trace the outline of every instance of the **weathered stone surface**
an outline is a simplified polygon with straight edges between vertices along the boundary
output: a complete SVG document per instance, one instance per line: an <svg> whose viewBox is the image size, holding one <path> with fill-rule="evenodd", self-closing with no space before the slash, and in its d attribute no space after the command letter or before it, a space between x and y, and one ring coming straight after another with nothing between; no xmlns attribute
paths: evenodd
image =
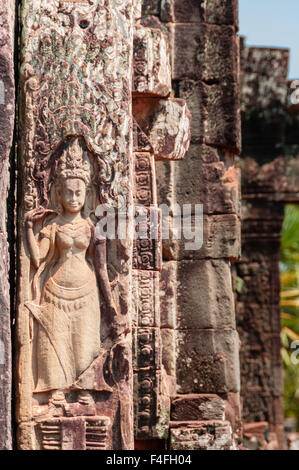
<svg viewBox="0 0 299 470"><path fill-rule="evenodd" d="M164 204L169 205L167 206L172 207L174 203L174 168L175 162L169 161L157 161L156 164L157 193L158 205Z"/></svg>
<svg viewBox="0 0 299 470"><path fill-rule="evenodd" d="M164 439L168 433L170 408L170 403L169 396L162 393L163 389L164 375L163 370L154 370L150 368L143 369L139 369L138 374L135 374L134 391L136 395L135 404L135 434L138 439L142 439L157 438Z"/></svg>
<svg viewBox="0 0 299 470"><path fill-rule="evenodd" d="M148 137L154 151L156 160L182 160L189 148L190 140L190 133L191 117L185 101L181 99L170 98L167 100L145 100L141 98L134 99L134 117L142 130Z"/></svg>
<svg viewBox="0 0 299 470"><path fill-rule="evenodd" d="M271 114L273 115L273 119L277 113L276 108L286 102L287 95L286 78L273 76L261 75L255 72L248 73L244 73L242 84L242 111L248 111L253 108L260 110L263 109L265 114L265 108L269 108L267 117L264 113L263 115L267 120L271 120Z"/></svg>
<svg viewBox="0 0 299 470"><path fill-rule="evenodd" d="M176 183L173 187L174 201L180 204L192 204L194 212L194 204L202 204L204 214L229 214L231 213L239 215L240 211L240 170L233 165L228 167L225 162L203 163L201 157L201 147L193 145L190 149L185 160L174 166L174 179Z"/></svg>
<svg viewBox="0 0 299 470"><path fill-rule="evenodd" d="M236 260L240 258L241 236L241 226L239 218L233 214L226 214L222 215L204 216L179 217L163 217L163 225L166 234L166 227L170 227L170 234L169 239L163 239L163 256L165 260L196 260L208 258L215 259L228 258L226 259ZM181 233L178 232L181 226Z"/></svg>
<svg viewBox="0 0 299 470"><path fill-rule="evenodd" d="M203 83L196 81L184 79L179 81L178 88L179 96L184 99L188 103L188 107L190 111L192 117L191 124L191 143L204 143L205 139L205 124L208 116L207 113L207 97L205 93L206 89Z"/></svg>
<svg viewBox="0 0 299 470"><path fill-rule="evenodd" d="M296 150L294 157L290 159L288 156L282 155L267 163L259 164L255 159L248 157L241 160L240 164L243 176L243 189L244 199L267 199L267 201L288 202L296 203L299 198L297 189L298 189L297 183L299 175L299 157Z"/></svg>
<svg viewBox="0 0 299 470"><path fill-rule="evenodd" d="M174 377L176 376L176 331L173 329L165 328L161 329L162 351L162 362L168 375Z"/></svg>
<svg viewBox="0 0 299 470"><path fill-rule="evenodd" d="M192 115L191 126L191 139L192 143L203 143L229 149L237 154L240 152L240 116L239 89L238 82L234 81L225 81L219 84L209 84L199 81L183 79L179 83L178 88L180 97L185 99Z"/></svg>
<svg viewBox="0 0 299 470"><path fill-rule="evenodd" d="M112 423L107 432L107 449L133 449L132 345L130 336L132 304L131 300L132 232L123 240L107 240L100 232L95 215L101 203L127 209L133 206L133 178L131 88L133 41L133 15L140 11L138 3L129 0L97 2L50 2L26 0L22 6L22 45L20 84L21 93L20 144L20 172L24 197L20 205L19 235L20 257L18 276L19 284L17 334L17 419L20 424L19 446L25 449L41 449L41 436L36 433L30 438L22 436L24 422L38 422L58 417L67 420L69 447L79 446L79 437L72 432L72 419L86 416L104 416Z"/></svg>
<svg viewBox="0 0 299 470"><path fill-rule="evenodd" d="M160 330L157 328L138 328L134 331L135 343L134 350L135 350L133 367L136 372L143 368L155 368L156 366L161 364L161 353L162 349L161 344Z"/></svg>
<svg viewBox="0 0 299 470"><path fill-rule="evenodd" d="M188 421L221 420L225 421L225 401L216 395L195 395L191 395L176 396L172 401L171 417L172 421L180 421L184 420Z"/></svg>
<svg viewBox="0 0 299 470"><path fill-rule="evenodd" d="M73 417L71 418L67 418L51 419L44 421L40 424L40 430L42 445L42 450L66 450L70 451L75 450L106 450L108 445L108 438L111 424L109 418L105 417Z"/></svg>
<svg viewBox="0 0 299 470"><path fill-rule="evenodd" d="M158 15L159 15L160 11L160 4L161 0L143 0L142 5L142 12L143 16Z"/></svg>
<svg viewBox="0 0 299 470"><path fill-rule="evenodd" d="M213 421L200 421L196 422L192 421L190 422L186 421L177 423L171 422L170 441L171 450L236 450L232 434L231 424L226 421Z"/></svg>
<svg viewBox="0 0 299 470"><path fill-rule="evenodd" d="M177 261L170 261L168 262L163 262L162 267L160 282L160 304L161 326L163 328L176 329L177 313L177 301L178 297L177 288Z"/></svg>
<svg viewBox="0 0 299 470"><path fill-rule="evenodd" d="M158 272L150 271L141 271L133 270L133 277L134 301L136 311L134 315L135 321L133 321L134 326L145 327L160 327L160 314L159 305L160 301L159 296L160 293L159 288L159 281L160 275Z"/></svg>
<svg viewBox="0 0 299 470"><path fill-rule="evenodd" d="M178 331L177 367L177 390L179 394L202 393L219 393L236 392L240 391L239 349L239 342L238 335L235 330L226 329L216 330L208 330L193 329L191 330L182 330Z"/></svg>
<svg viewBox="0 0 299 470"><path fill-rule="evenodd" d="M289 49L277 48L249 47L247 52L246 61L244 65L244 71L250 74L255 73L261 75L266 75L273 78L283 78L286 80L288 73L290 54Z"/></svg>
<svg viewBox="0 0 299 470"><path fill-rule="evenodd" d="M156 187L155 166L154 157L150 153L141 153L134 153L135 163L135 174L134 172L135 179L134 196L134 200L135 204L143 205L148 207L152 205L157 204L156 197Z"/></svg>
<svg viewBox="0 0 299 470"><path fill-rule="evenodd" d="M140 19L142 15L142 12L143 0L133 0L134 15L135 21L141 20Z"/></svg>
<svg viewBox="0 0 299 470"><path fill-rule="evenodd" d="M238 26L238 0L217 0L212 2L208 0L204 0L200 2L197 0L184 0L183 2L180 0L161 0L161 12L160 14L162 21L180 23L200 23L221 24L225 24Z"/></svg>
<svg viewBox="0 0 299 470"><path fill-rule="evenodd" d="M235 322L235 313L234 300L232 290L232 282L229 263L224 260L203 260L199 261L182 261L178 262L177 271L178 286L177 309L177 320L179 329L192 329L196 328L205 329L209 329L234 328Z"/></svg>
<svg viewBox="0 0 299 470"><path fill-rule="evenodd" d="M225 419L230 422L232 427L235 439L239 445L242 441L242 430L243 424L242 420L241 407L240 393L229 393L221 396L222 399L225 400Z"/></svg>
<svg viewBox="0 0 299 470"><path fill-rule="evenodd" d="M162 263L162 251L161 228L160 230L161 222L161 211L153 206L152 208L142 207L142 211L140 211L141 206L136 206L136 210L141 218L138 227L138 232L134 241L133 254L133 269L149 271L161 271Z"/></svg>
<svg viewBox="0 0 299 470"><path fill-rule="evenodd" d="M14 98L15 94L14 83L14 31L15 5L12 0L6 2L0 1L0 33L1 37L0 50L0 158L1 165L0 174L0 195L1 199L0 224L0 254L1 258L0 303L1 307L0 312L0 322L1 326L0 333L0 450L11 450L12 442L11 413L11 390L12 372L10 318L9 269L8 240L7 237L7 209L6 200L8 195L9 183L10 179L9 174L9 159L12 148L12 142L14 127L14 111L15 107ZM10 207L12 212L9 216L13 217L13 207Z"/></svg>
<svg viewBox="0 0 299 470"><path fill-rule="evenodd" d="M173 80L181 80L187 78L197 80L222 82L223 80L237 81L239 62L239 43L235 33L235 29L230 26L221 26L201 24L175 24L170 27L174 36L172 57L173 63Z"/></svg>
<svg viewBox="0 0 299 470"><path fill-rule="evenodd" d="M207 115L208 115L205 127L205 143L209 145L215 145L229 149L239 155L241 149L240 132L241 128L239 96L239 88L238 83L231 83L223 83L219 86L216 85L206 86L207 102Z"/></svg>
<svg viewBox="0 0 299 470"><path fill-rule="evenodd" d="M166 96L170 94L171 90L171 74L169 54L167 40L166 36L158 29L146 28L142 26L136 26L134 34L134 65L133 92L138 93L155 95L160 96Z"/></svg>
<svg viewBox="0 0 299 470"><path fill-rule="evenodd" d="M223 157L223 153L216 148L203 145L193 145L192 143L186 157L186 165L181 163L179 164L165 161L165 162L156 161L156 167L157 189L158 204L168 204L171 208L174 203L175 192L178 191L184 184L179 180L174 180L174 174L182 174L185 179L185 173L181 173L181 169L188 168L190 164L192 169L192 164L189 160L196 162L199 161L203 163L219 163ZM186 201L188 196L192 202L192 203L197 202L197 196L193 196L193 195L201 194L206 188L201 188L197 184L195 188L192 184L192 191L186 190L185 195L181 193L179 197ZM192 181L190 173L187 180L183 183L188 186L188 180Z"/></svg>

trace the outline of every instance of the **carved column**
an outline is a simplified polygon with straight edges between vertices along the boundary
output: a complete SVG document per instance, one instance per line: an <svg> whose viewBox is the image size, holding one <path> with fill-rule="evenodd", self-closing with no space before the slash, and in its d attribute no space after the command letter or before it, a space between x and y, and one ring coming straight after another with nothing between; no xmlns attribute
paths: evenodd
<svg viewBox="0 0 299 470"><path fill-rule="evenodd" d="M203 2L174 0L166 2L148 1L144 3L144 26L158 27L167 35L171 48L172 82L175 96L186 101L192 115L191 136L191 145L184 162L165 162L157 164L158 201L168 204L173 209L175 205L192 204L191 220L189 229L194 230L196 218L195 204L203 204L203 221L200 228L203 234L203 246L192 251L186 248L187 239L176 240L175 233L171 234L170 240L163 240L163 269L161 287L163 293L162 314L165 335L168 339L168 363L176 378L176 395L172 397L172 405L170 429L170 445L172 449L234 449L240 439L241 426L240 417L240 400L239 341L236 329L234 301L230 262L240 256L240 176L233 160L240 150L239 79L238 13L236 1L219 2L213 1ZM174 220L174 211L170 215L170 223Z"/></svg>
<svg viewBox="0 0 299 470"><path fill-rule="evenodd" d="M135 296L135 340L134 355L135 389L135 436L138 441L153 439L167 440L169 432L170 406L170 397L174 393L175 377L167 365L167 355L173 353L172 344L161 325L160 292L160 283L162 264L161 213L157 206L156 161L161 159L170 160L183 158L189 146L190 130L190 116L184 100L177 100L172 97L169 47L167 35L159 28L143 26L139 20L135 26L134 47L133 107L134 123L135 176L134 195L136 210L143 211L147 219L145 239L135 240L133 261Z"/></svg>
<svg viewBox="0 0 299 470"><path fill-rule="evenodd" d="M22 29L20 145L19 166L22 183L19 198L19 246L17 344L17 368L16 372L18 443L20 449L133 449L133 389L131 325L132 299L131 283L132 249L132 226L130 218L125 222L127 233L119 239L102 235L99 224L104 225L106 213L101 205L106 204L106 212L117 208L118 222L132 205L132 191L133 181L131 91L133 36L133 15L132 0L63 1L53 0L23 0L21 12Z"/></svg>
<svg viewBox="0 0 299 470"><path fill-rule="evenodd" d="M1 212L0 210L0 242L1 264L0 289L0 302L1 306L0 313L0 423L0 449L7 450L11 449L12 442L11 421L11 385L12 377L10 315L9 259L8 252L7 219L7 201L10 178L9 173L10 161L10 154L13 154L12 143L14 124L15 95L14 84L14 31L15 5L13 1L1 1L0 8L0 18L1 22L0 31L1 36L0 51L0 153L1 157L0 182ZM10 216L12 219L14 208L10 207L11 212Z"/></svg>

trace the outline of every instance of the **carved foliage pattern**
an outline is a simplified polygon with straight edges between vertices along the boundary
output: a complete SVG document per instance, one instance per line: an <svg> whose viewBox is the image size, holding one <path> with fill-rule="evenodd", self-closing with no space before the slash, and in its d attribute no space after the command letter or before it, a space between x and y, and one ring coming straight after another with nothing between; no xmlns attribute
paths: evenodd
<svg viewBox="0 0 299 470"><path fill-rule="evenodd" d="M30 41L23 42L21 76L23 96L25 107L25 133L23 137L26 187L26 210L32 209L40 203L47 204L47 183L50 167L50 157L60 144L67 136L78 135L84 136L89 149L97 155L99 166L98 180L102 188L102 199L114 203L118 195L127 193L127 155L130 120L130 78L128 74L128 64L131 59L131 0L101 0L91 3L74 3L42 0L38 2L23 0L23 38L31 36Z"/></svg>

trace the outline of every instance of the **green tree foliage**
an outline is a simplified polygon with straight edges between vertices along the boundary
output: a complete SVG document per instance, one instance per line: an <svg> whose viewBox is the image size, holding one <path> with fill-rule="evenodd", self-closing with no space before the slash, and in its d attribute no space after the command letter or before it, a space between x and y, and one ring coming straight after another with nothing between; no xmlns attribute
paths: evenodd
<svg viewBox="0 0 299 470"><path fill-rule="evenodd" d="M285 412L287 417L295 417L299 425L299 364L295 364L292 355L295 351L295 347L294 341L299 341L299 206L293 205L287 205L285 211L285 217L282 231L281 246L281 260L280 264L281 280L281 315L282 329L281 333L282 347L281 351L284 368L284 402Z"/></svg>

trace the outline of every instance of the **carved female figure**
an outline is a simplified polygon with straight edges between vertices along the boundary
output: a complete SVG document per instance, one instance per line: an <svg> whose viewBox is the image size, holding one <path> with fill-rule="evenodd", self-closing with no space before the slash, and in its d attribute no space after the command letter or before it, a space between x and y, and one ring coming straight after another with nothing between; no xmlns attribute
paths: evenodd
<svg viewBox="0 0 299 470"><path fill-rule="evenodd" d="M90 165L77 138L63 152L56 165L55 186L59 209L55 211L46 211L43 207L33 211L26 219L27 240L32 264L36 270L33 280L33 299L25 304L38 323L36 346L36 383L35 392L56 391L67 391L100 353L100 321L99 286L112 321L117 315L113 301L106 266L106 247L105 238L97 237L95 227L91 220L83 214L87 196L87 190L90 183ZM43 227L36 239L34 232L34 225L43 220Z"/></svg>

